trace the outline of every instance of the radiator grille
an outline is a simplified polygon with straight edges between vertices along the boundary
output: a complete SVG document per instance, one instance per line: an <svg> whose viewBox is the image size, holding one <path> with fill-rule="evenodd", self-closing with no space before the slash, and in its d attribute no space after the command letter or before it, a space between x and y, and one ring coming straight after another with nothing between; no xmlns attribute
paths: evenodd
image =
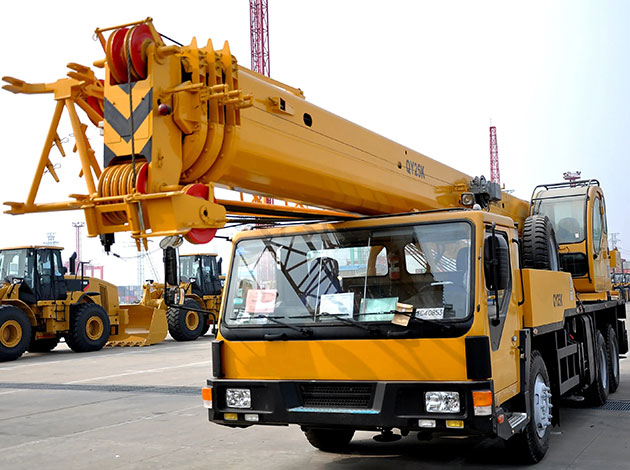
<svg viewBox="0 0 630 470"><path fill-rule="evenodd" d="M299 384L303 406L334 408L369 408L372 402L373 386L362 384Z"/></svg>

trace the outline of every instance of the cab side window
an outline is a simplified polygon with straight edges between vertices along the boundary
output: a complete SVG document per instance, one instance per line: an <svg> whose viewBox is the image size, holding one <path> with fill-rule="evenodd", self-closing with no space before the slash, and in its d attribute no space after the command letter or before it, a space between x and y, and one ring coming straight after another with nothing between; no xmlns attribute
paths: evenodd
<svg viewBox="0 0 630 470"><path fill-rule="evenodd" d="M503 328L511 297L512 289L512 261L510 258L509 275L509 281L505 289L498 290L495 296L495 291L486 289L487 308L490 321L490 335L492 350L498 349L500 342ZM507 246L509 254L509 238L507 233L496 229L495 234L501 239L501 243ZM492 233L489 228L486 232L485 237L488 238ZM498 324L497 321L497 304L498 306Z"/></svg>
<svg viewBox="0 0 630 470"><path fill-rule="evenodd" d="M599 196L595 200L593 206L593 212L592 216L593 224L593 248L595 254L599 254L601 249L601 245L603 230L603 215L602 217L603 207L602 202Z"/></svg>

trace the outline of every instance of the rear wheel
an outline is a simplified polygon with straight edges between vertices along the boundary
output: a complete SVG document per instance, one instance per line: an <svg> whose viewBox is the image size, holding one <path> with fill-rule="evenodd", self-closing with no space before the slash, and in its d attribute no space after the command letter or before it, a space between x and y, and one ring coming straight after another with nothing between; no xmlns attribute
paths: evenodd
<svg viewBox="0 0 630 470"><path fill-rule="evenodd" d="M620 381L619 354L619 350L617 336L612 325L608 325L606 336L606 345L609 369L608 371L609 375L609 393L614 393L618 389Z"/></svg>
<svg viewBox="0 0 630 470"><path fill-rule="evenodd" d="M58 344L60 340L56 337L52 338L45 338L37 340L35 338L35 334L33 334L29 345L27 349L30 352L38 353L49 352L53 350Z"/></svg>
<svg viewBox="0 0 630 470"><path fill-rule="evenodd" d="M601 332L597 330L595 341L595 353L596 379L585 392L585 397L591 406L601 406L605 404L607 400L609 392L609 370L608 357L605 340Z"/></svg>
<svg viewBox="0 0 630 470"><path fill-rule="evenodd" d="M191 341L197 339L201 334L204 324L204 315L198 311L185 310L173 307L167 311L168 328L170 335L177 341ZM202 307L194 300L189 298L184 301L184 306L193 309Z"/></svg>
<svg viewBox="0 0 630 470"><path fill-rule="evenodd" d="M76 352L85 352L96 351L102 349L108 340L110 333L110 322L106 311L98 304L87 303L74 306L71 311L70 324L70 329L66 337L66 342L71 349Z"/></svg>
<svg viewBox="0 0 630 470"><path fill-rule="evenodd" d="M17 359L25 352L31 337L31 326L30 321L26 314L20 309L13 306L5 305L0 307L0 361L11 361Z"/></svg>
<svg viewBox="0 0 630 470"><path fill-rule="evenodd" d="M523 268L543 269L555 271L559 271L559 261L558 248L552 224L548 217L543 215L535 215L527 217L523 229L522 245L523 249Z"/></svg>
<svg viewBox="0 0 630 470"><path fill-rule="evenodd" d="M355 431L351 429L329 429L316 428L312 429L305 429L304 432L309 443L314 447L320 450L330 452L336 452L344 450L348 445L352 439Z"/></svg>
<svg viewBox="0 0 630 470"><path fill-rule="evenodd" d="M529 463L537 463L542 459L548 450L552 416L551 411L552 405L549 376L543 359L538 351L532 351L529 375L529 392L531 411L530 421L521 433L515 435L506 442L507 446L519 455L521 459Z"/></svg>

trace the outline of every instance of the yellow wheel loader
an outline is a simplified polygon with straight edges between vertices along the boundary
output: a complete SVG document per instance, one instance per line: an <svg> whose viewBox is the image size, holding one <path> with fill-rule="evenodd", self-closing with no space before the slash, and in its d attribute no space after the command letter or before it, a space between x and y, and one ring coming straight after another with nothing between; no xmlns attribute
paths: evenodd
<svg viewBox="0 0 630 470"><path fill-rule="evenodd" d="M2 284L0 288L0 361L16 360L25 352L48 352L56 347L60 339L64 338L69 347L76 352L97 351L107 345L145 345L162 341L166 335L166 316L159 300L153 305L118 305L117 286L99 279L74 275L74 255L70 262L70 275L66 274L67 269L62 265L61 247L41 246L26 246L0 250L0 273Z"/></svg>
<svg viewBox="0 0 630 470"><path fill-rule="evenodd" d="M180 284L184 289L185 298L184 305L193 308L199 308L205 311L211 311L218 317L221 300L222 282L220 274L221 270L221 260L217 260L217 254L189 254L180 256L179 264ZM206 313L170 307L167 314L169 332L173 338L179 341L189 341L205 335L214 321L212 316Z"/></svg>
<svg viewBox="0 0 630 470"><path fill-rule="evenodd" d="M222 284L225 277L221 276L221 259L217 259L217 254L201 253L180 255L179 260L179 280L176 285L168 287L173 290L172 296L177 294L179 300L169 306L166 315L169 335L177 341L192 341L206 334L215 321L214 320L218 315L221 303ZM164 284L149 281L143 288L143 296L140 304L154 308L164 295Z"/></svg>

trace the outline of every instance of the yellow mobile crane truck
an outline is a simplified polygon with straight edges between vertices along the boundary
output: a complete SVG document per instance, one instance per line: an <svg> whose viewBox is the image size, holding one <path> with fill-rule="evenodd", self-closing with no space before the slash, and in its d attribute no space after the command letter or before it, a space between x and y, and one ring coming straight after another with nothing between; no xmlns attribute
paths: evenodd
<svg viewBox="0 0 630 470"><path fill-rule="evenodd" d="M9 203L11 214L82 208L89 233L110 245L116 232L128 231L141 243L149 236L183 237L200 244L227 223L265 215L276 221L311 218L326 222L253 230L234 237L217 337L212 347L213 375L201 393L212 421L229 427L299 424L311 444L325 451L346 447L356 430L374 430L381 441L416 432L420 438L438 434L498 436L532 463L541 460L547 451L551 426L558 421L558 403L561 396L581 397L600 405L619 385L619 354L628 351L624 304L611 289L604 195L597 180L536 187L529 203L502 192L495 184L469 176L364 129L306 101L302 92L239 66L226 44L217 51L210 41L200 48L194 38L188 46L166 45L149 20L95 31L106 57L94 63L106 71L103 85L90 70L72 63L70 76L53 84L32 85L6 77L13 92L55 91L56 111L28 199L23 203ZM34 202L60 114L66 108L73 124L88 193L64 202ZM104 170L100 169L80 131L76 105L104 128ZM280 206L215 199L214 185L302 203ZM164 243L167 283L179 287L175 248ZM89 97L99 105L100 114L90 112Z"/></svg>

